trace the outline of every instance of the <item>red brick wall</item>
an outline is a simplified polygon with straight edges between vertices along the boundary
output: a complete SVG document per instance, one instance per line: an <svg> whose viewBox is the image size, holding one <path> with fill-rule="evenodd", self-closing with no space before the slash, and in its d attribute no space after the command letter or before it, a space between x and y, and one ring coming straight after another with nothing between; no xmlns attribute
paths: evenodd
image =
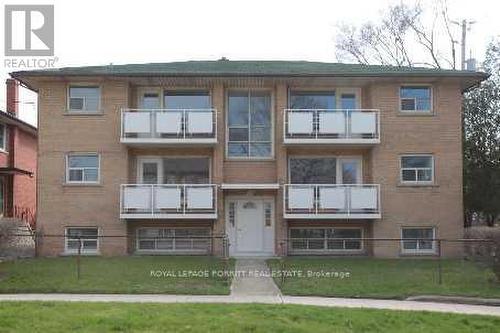
<svg viewBox="0 0 500 333"><path fill-rule="evenodd" d="M14 177L14 183L13 198L14 206L25 208L29 208L32 212L36 212L36 180L37 158L37 141L36 137L17 129L14 138L14 145L15 149L14 156L14 166L20 169L33 172L33 178L27 175L17 174Z"/></svg>
<svg viewBox="0 0 500 333"><path fill-rule="evenodd" d="M8 153L3 151L0 151L0 167L8 167Z"/></svg>

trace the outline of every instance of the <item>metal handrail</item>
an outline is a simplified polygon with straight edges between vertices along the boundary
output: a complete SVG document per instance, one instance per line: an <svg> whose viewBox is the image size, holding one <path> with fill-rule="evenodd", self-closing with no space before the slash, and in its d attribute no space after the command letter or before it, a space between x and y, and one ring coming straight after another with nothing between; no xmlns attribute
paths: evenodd
<svg viewBox="0 0 500 333"><path fill-rule="evenodd" d="M207 134L209 134L210 138L217 138L217 109L213 108L204 108L182 109L153 109L131 108L121 108L121 138L126 138L126 135L124 127L125 125L125 114L130 113L146 113L150 114L150 130L149 134L150 138L156 138L158 134L156 127L156 119L152 115L159 113L182 113L181 126L181 138L184 139L188 138L188 136L195 136L198 134L204 134L206 133L189 133L187 125L189 114L193 113L210 112L212 115L212 132Z"/></svg>
<svg viewBox="0 0 500 333"><path fill-rule="evenodd" d="M156 214L155 207L155 188L181 188L180 197L180 211L176 209L176 213L183 214L183 215L188 214L195 213L200 210L202 211L209 210L214 213L218 212L217 211L217 184L120 184L120 213L127 213L127 207L124 207L124 189L128 187L132 187L136 188L138 187L151 188L150 197L149 212L145 212L152 215ZM186 193L187 193L186 188L198 188L211 188L213 192L212 193L212 207L207 209L188 209L188 199Z"/></svg>
<svg viewBox="0 0 500 333"><path fill-rule="evenodd" d="M363 183L365 184L284 184L283 198L284 202L283 209L284 209L284 213L291 212L295 213L301 210L289 208L289 188L293 187L298 188L313 188L313 205L312 210L306 210L305 214L313 214L317 215L322 214L320 202L320 188L343 188L350 189L344 194L346 195L345 202L345 206L343 210L339 210L339 214L345 214L350 215L358 213L351 208L352 201L350 188L377 188L377 208L375 213L380 213L381 211L380 184L369 184Z"/></svg>
<svg viewBox="0 0 500 333"><path fill-rule="evenodd" d="M312 122L313 127L311 133L302 134L312 136L313 139L318 139L321 134L329 134L327 133L319 133L319 114L324 113L341 112L345 114L344 122L345 133L345 137L341 137L340 139L348 139L355 138L351 132L351 128L352 120L350 115L354 113L376 113L376 128L373 139L380 139L380 110L376 109L316 109L312 108L310 109L302 108L300 109L284 109L283 117L284 131L283 130L284 139L300 136L301 134L293 134L288 132L288 115L291 113L313 113L313 118Z"/></svg>

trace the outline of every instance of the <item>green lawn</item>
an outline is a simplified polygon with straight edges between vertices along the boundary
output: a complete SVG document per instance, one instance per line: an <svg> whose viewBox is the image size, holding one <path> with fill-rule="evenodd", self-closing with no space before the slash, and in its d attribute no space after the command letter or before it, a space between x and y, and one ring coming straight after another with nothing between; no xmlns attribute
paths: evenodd
<svg viewBox="0 0 500 333"><path fill-rule="evenodd" d="M436 260L416 259L385 259L363 258L329 258L307 257L289 257L284 260L285 271L302 271L304 276L308 271L319 272L326 272L330 271L349 272L350 276L342 279L327 277L289 277L285 279L283 285L281 278L274 278L283 293L289 295L309 295L380 298L403 298L416 295L450 295L477 296L495 298L500 296L500 284L496 283L492 272L474 263L463 260L442 260L442 285L438 284ZM279 260L268 260L268 263L274 271L280 270L281 265Z"/></svg>
<svg viewBox="0 0 500 333"><path fill-rule="evenodd" d="M178 294L229 294L229 284L226 278L212 275L212 270L221 270L225 267L222 260L214 257L166 256L143 256L139 257L115 257L111 258L91 257L81 257L81 279L77 279L76 257L27 259L0 263L0 293L155 293ZM163 276L157 277L158 271L165 271L174 276ZM194 275L204 274L207 270L209 277ZM232 268L234 263L230 260L229 264ZM155 272L152 277L151 271Z"/></svg>
<svg viewBox="0 0 500 333"><path fill-rule="evenodd" d="M0 332L171 332L353 332L441 332L497 332L500 325L500 318L496 317L418 312L387 311L383 310L331 308L291 305L233 304L150 304L96 303L19 302L2 302L0 306Z"/></svg>

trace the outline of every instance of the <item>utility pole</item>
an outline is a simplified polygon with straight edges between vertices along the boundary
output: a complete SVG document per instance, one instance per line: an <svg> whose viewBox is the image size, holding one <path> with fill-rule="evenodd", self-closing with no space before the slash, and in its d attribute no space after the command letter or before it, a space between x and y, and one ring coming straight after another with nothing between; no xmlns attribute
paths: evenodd
<svg viewBox="0 0 500 333"><path fill-rule="evenodd" d="M468 29L470 32L470 26L476 22L474 21L468 21L464 18L461 22L453 21L450 22L452 23L461 26L461 70L465 70L466 68L466 41L467 33Z"/></svg>
<svg viewBox="0 0 500 333"><path fill-rule="evenodd" d="M461 70L465 70L466 66L466 61L465 57L466 51L466 43L467 25L467 21L464 19L461 24L462 33L461 42Z"/></svg>

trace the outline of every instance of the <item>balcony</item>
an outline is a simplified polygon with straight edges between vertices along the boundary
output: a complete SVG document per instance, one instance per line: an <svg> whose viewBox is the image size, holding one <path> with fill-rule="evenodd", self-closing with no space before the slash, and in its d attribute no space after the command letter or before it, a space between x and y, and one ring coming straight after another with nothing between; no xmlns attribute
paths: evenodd
<svg viewBox="0 0 500 333"><path fill-rule="evenodd" d="M368 145L376 144L380 143L380 119L378 110L348 110L336 109L332 110L322 109L286 109L284 113L284 144L345 144Z"/></svg>
<svg viewBox="0 0 500 333"><path fill-rule="evenodd" d="M176 145L183 144L212 145L217 143L216 126L216 109L123 109L121 115L121 142L132 145Z"/></svg>
<svg viewBox="0 0 500 333"><path fill-rule="evenodd" d="M144 184L123 184L120 190L120 218L135 219L213 219L217 218L217 196L216 185L212 184L156 184L152 185Z"/></svg>
<svg viewBox="0 0 500 333"><path fill-rule="evenodd" d="M381 219L380 196L379 185L353 184L289 184L285 185L284 198L284 217L298 219Z"/></svg>

